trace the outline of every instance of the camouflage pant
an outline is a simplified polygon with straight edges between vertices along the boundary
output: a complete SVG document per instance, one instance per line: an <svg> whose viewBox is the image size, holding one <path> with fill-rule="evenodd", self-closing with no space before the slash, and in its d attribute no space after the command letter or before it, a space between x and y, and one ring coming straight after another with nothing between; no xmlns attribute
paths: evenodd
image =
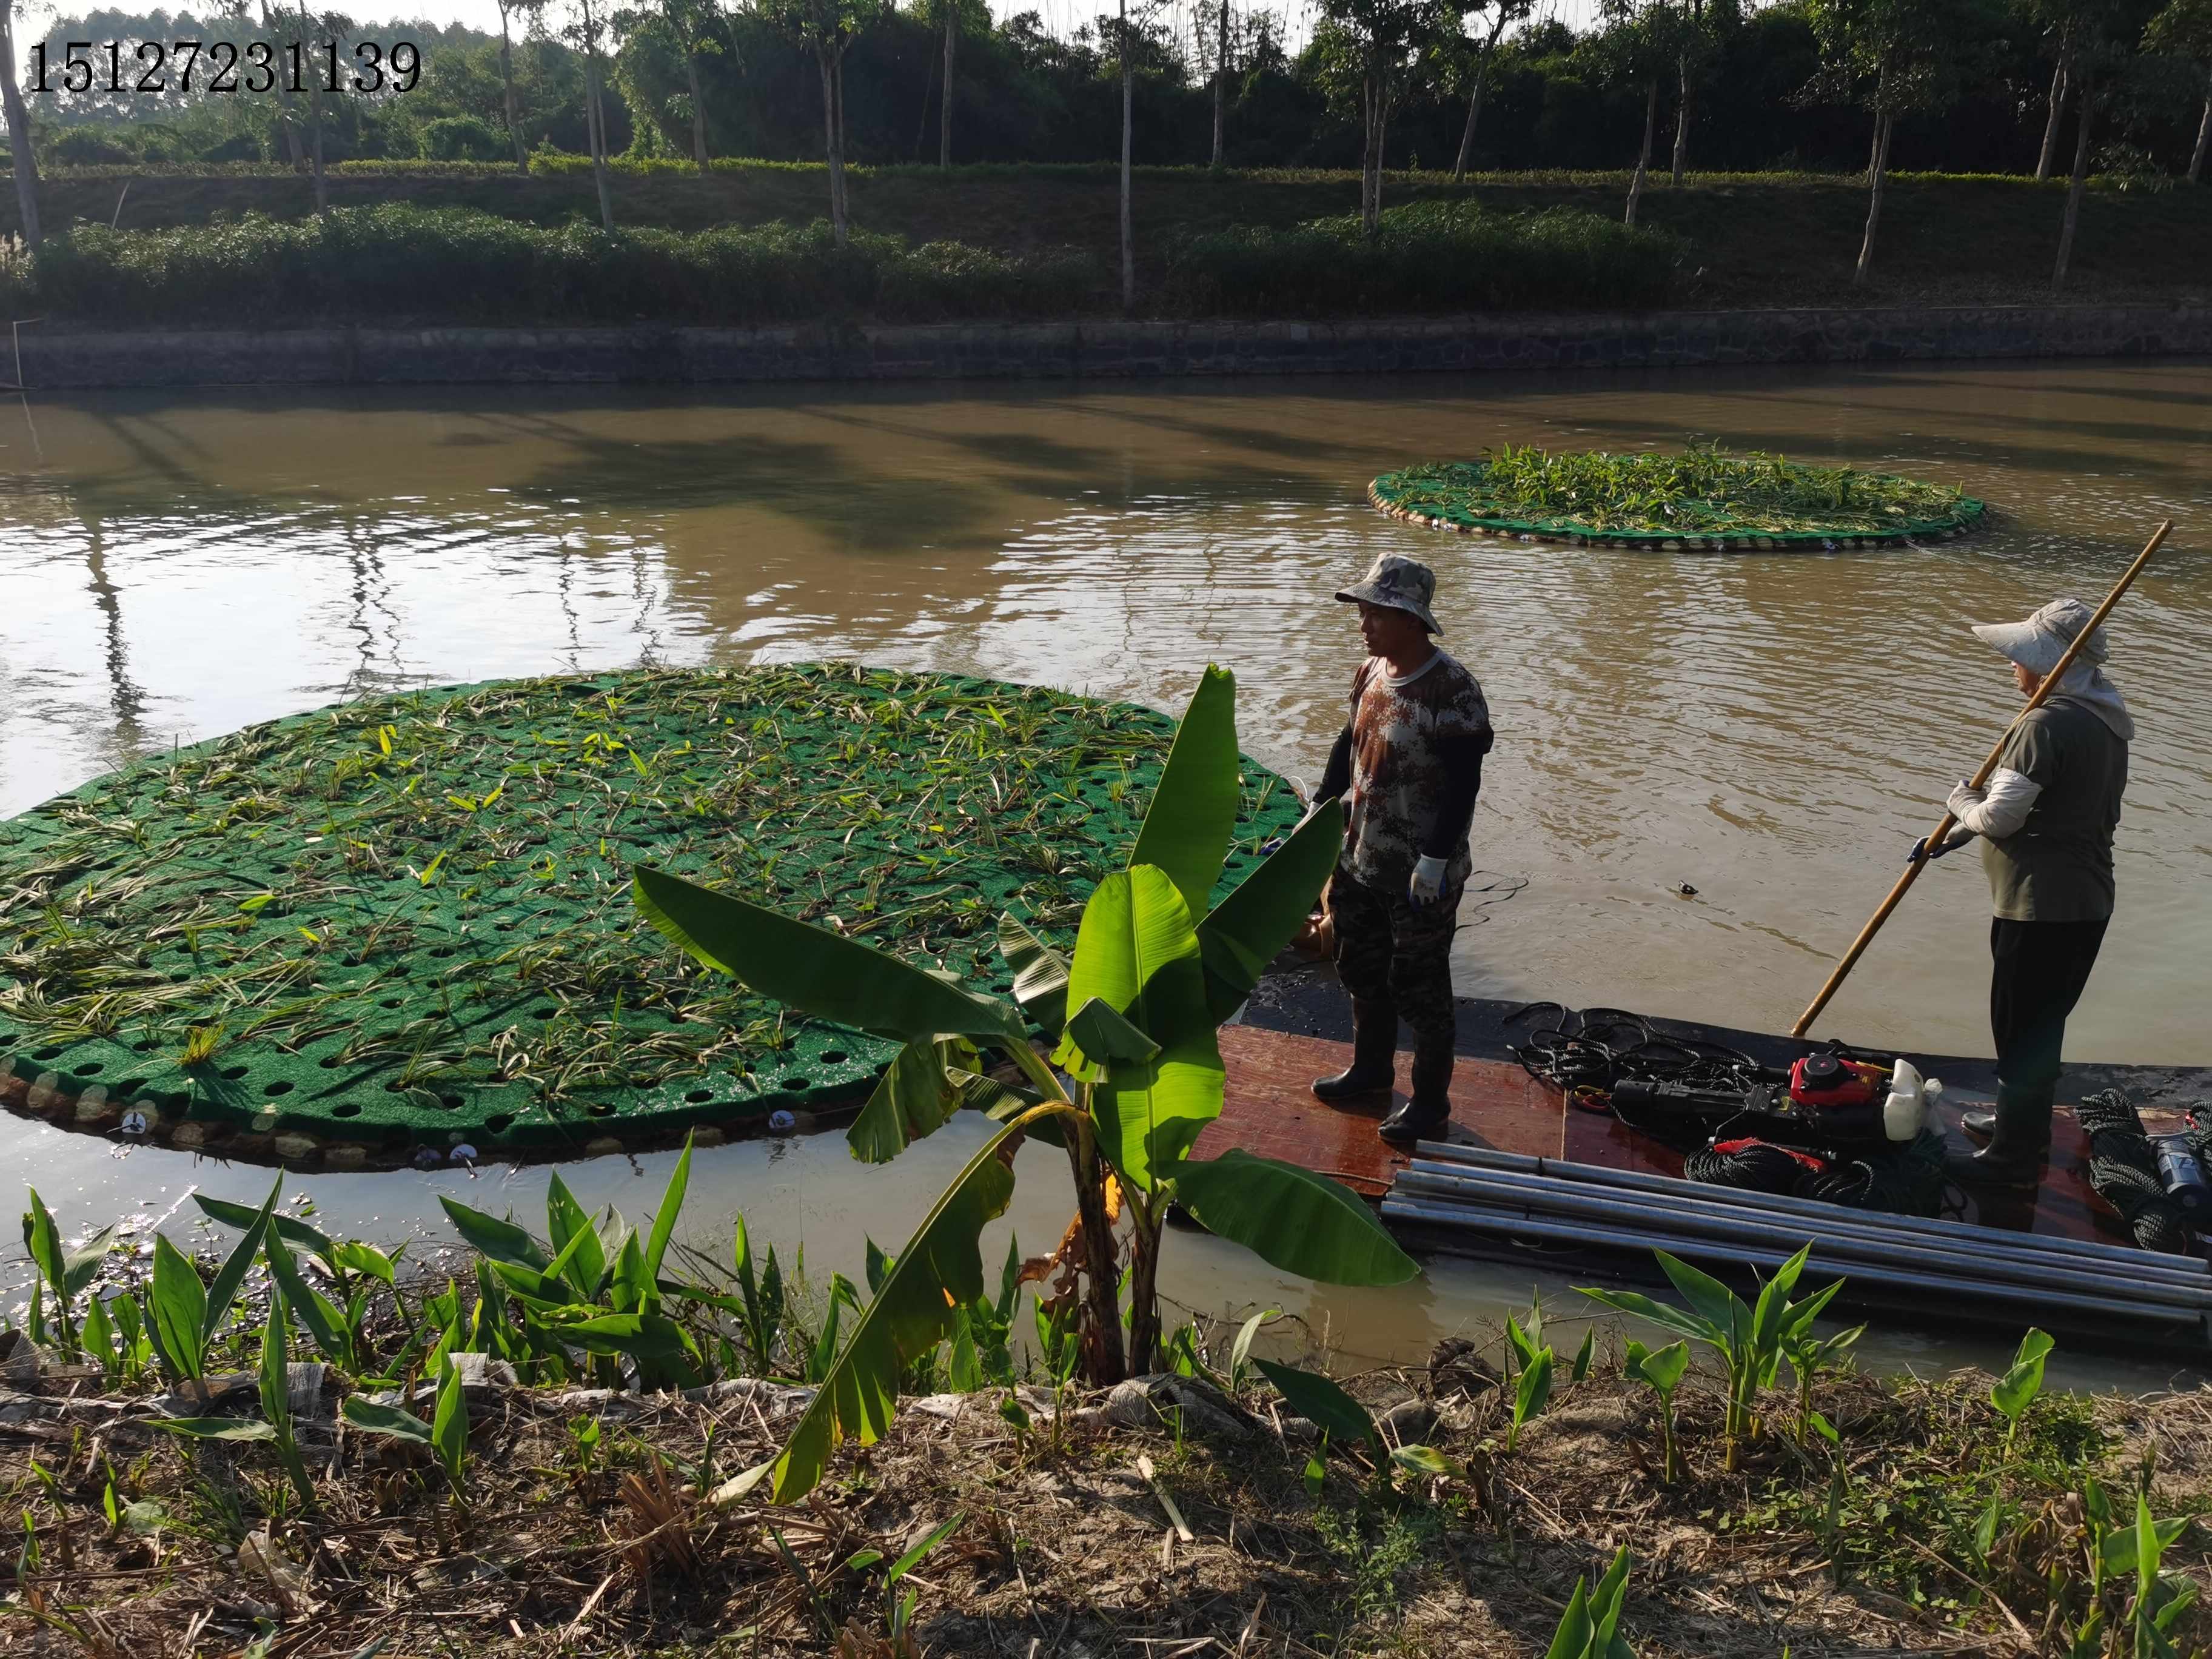
<svg viewBox="0 0 2212 1659"><path fill-rule="evenodd" d="M1330 887L1330 908L1335 927L1335 961L1341 982L1354 1000L1393 1007L1415 1034L1417 1050L1439 1046L1449 1054L1455 1024L1449 960L1459 893L1450 890L1432 903L1416 909L1402 891L1387 892L1357 882L1339 870Z"/></svg>

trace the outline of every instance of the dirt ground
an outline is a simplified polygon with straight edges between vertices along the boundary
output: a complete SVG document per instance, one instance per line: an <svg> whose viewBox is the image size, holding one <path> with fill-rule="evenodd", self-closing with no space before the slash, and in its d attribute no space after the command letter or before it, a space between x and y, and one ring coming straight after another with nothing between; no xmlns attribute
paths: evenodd
<svg viewBox="0 0 2212 1659"><path fill-rule="evenodd" d="M793 1385L740 1380L667 1396L497 1387L473 1389L462 1500L425 1452L335 1428L318 1367L295 1368L295 1399L323 1416L301 1434L317 1504L305 1511L266 1445L179 1440L147 1425L155 1402L98 1398L66 1370L0 1397L0 1482L9 1498L14 1587L0 1607L0 1652L103 1658L620 1655L1083 1656L1542 1655L1578 1577L1599 1575L1621 1545L1632 1557L1623 1631L1641 1656L2039 1653L2051 1583L2080 1554L2080 1477L2097 1472L2127 1506L2147 1474L2160 1516L2212 1509L2212 1389L2146 1399L2050 1397L2036 1403L2010 1455L1983 1376L1899 1383L1842 1375L1820 1385L1814 1402L1838 1432L1844 1477L1820 1437L1795 1441L1796 1400L1771 1396L1767 1427L1733 1474L1722 1468L1717 1380L1694 1373L1679 1403L1687 1476L1664 1483L1654 1396L1602 1363L1504 1448L1510 1404L1476 1359L1352 1380L1393 1439L1435 1446L1450 1472L1378 1480L1367 1452L1328 1448L1314 1482L1315 1433L1267 1389L1147 1404L1138 1384L1109 1396L1024 1389L1026 1430L1007 1420L1001 1390L908 1401L884 1441L841 1451L810 1499L783 1510L726 1491L732 1477L771 1455L808 1395ZM1976 1559L1961 1532L1993 1492L2011 1502L1994 1547ZM885 1565L957 1516L952 1532L887 1595ZM2201 1579L2207 1556L2192 1527L2165 1562ZM893 1638L894 1602L912 1593L911 1626ZM215 1408L252 1415L250 1385Z"/></svg>

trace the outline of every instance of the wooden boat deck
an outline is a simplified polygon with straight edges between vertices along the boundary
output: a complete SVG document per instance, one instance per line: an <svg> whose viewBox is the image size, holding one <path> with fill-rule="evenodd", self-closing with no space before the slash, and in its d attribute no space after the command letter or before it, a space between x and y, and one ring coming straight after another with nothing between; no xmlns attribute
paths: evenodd
<svg viewBox="0 0 2212 1659"><path fill-rule="evenodd" d="M1233 1146L1326 1174L1378 1202L1411 1157L1383 1142L1374 1131L1387 1109L1381 1102L1357 1109L1331 1109L1310 1094L1313 1079L1343 1068L1349 1061L1349 1045L1312 1036L1240 1024L1219 1034L1229 1074L1224 1111L1198 1143L1198 1156L1211 1156ZM1680 1178L1680 1156L1608 1116L1567 1109L1559 1091L1528 1074L1517 1062L1460 1054L1450 1089L1454 1116L1446 1139L1459 1144ZM2055 1120L2052 1158L2036 1204L2014 1200L1985 1208L1971 1200L1964 1220L1979 1224L2106 1243L2129 1243L2126 1235L2106 1231L2092 1213L2086 1171L2087 1143L2069 1110L2061 1106ZM1936 1108L1954 1150L1970 1148L1958 1126L1961 1113L1987 1102L1966 1091L1951 1091ZM2145 1111L2144 1121L2154 1134L2180 1127L2178 1114ZM1401 1054L1395 1103L1403 1100L1409 1056Z"/></svg>

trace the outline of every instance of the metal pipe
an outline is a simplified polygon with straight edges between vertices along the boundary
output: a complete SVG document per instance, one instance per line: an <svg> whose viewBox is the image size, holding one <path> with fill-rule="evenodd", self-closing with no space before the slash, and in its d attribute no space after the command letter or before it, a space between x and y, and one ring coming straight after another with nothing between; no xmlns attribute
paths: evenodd
<svg viewBox="0 0 2212 1659"><path fill-rule="evenodd" d="M1385 1219L1459 1232L1492 1233L1516 1238L1546 1238L1570 1243L1641 1249L1656 1243L1680 1255L1730 1265L1774 1267L1788 1259L1781 1254L1731 1249L1697 1237L1668 1238L1546 1221L1461 1206L1436 1206L1419 1200L1386 1197L1382 1208ZM2072 1311L2115 1320L2194 1329L2200 1341L2208 1334L2204 1316L2185 1310L2152 1304L2116 1304L2104 1298L2050 1292L2021 1286L1989 1285L1929 1275L1908 1275L1884 1269L1861 1267L1850 1272L1817 1254L1808 1264L1812 1271L1841 1273L1851 1284L1882 1285L1904 1292L1923 1312L1937 1311L1928 1305L1932 1294L1955 1291L1965 1303L2018 1303L2027 1312Z"/></svg>
<svg viewBox="0 0 2212 1659"><path fill-rule="evenodd" d="M1662 1213L1648 1203L1538 1178L1486 1176L1471 1172L1452 1176L1401 1176L1408 1198L1573 1216L1780 1249L1785 1257L1802 1243L1812 1243L1826 1255L1917 1272L1948 1271L1982 1279L2077 1293L2090 1290L2130 1301L2212 1309L2212 1287L2144 1282L2124 1285L2098 1282L2049 1263L2010 1261L1937 1250L1910 1251L1867 1231L1795 1226L1688 1202L1675 1202Z"/></svg>
<svg viewBox="0 0 2212 1659"><path fill-rule="evenodd" d="M1668 1213L1760 1226L1775 1237L1800 1243L1816 1238L1872 1259L1947 1260L1989 1275L2027 1283L2073 1283L2080 1277L2096 1276L2106 1286L2143 1286L2151 1299L2212 1307L2212 1278L2157 1266L2161 1258L2124 1261L2114 1273L2100 1261L2010 1252L2004 1236L1980 1229L1965 1230L1966 1237L1899 1236L1857 1212L1831 1206L1834 1215L1808 1218L1709 1202L1701 1191L1665 1194ZM1641 1189L1563 1181L1554 1176L1443 1166L1423 1162L1399 1175L1393 1188L1447 1196L1471 1194L1511 1201L1538 1203L1533 1194L1573 1193L1615 1200L1646 1213L1656 1212L1652 1200L1635 1196Z"/></svg>
<svg viewBox="0 0 2212 1659"><path fill-rule="evenodd" d="M2212 1309L2212 1293L2191 1287L2160 1284L2118 1285L2035 1264L2008 1264L1944 1253L1911 1254L1853 1237L1807 1237L1807 1230L1785 1228L1680 1206L1662 1216L1643 1205L1591 1194L1481 1182L1476 1176L1465 1187L1439 1190L1413 1187L1407 1196L1444 1206L1462 1205L1493 1210L1584 1217L1656 1232L1662 1230L1790 1252L1804 1243L1813 1243L1826 1256L1916 1273L1949 1272L1994 1285L2008 1284L2066 1292L2101 1294L2131 1303Z"/></svg>
<svg viewBox="0 0 2212 1659"><path fill-rule="evenodd" d="M1595 1185L1619 1186L1676 1197L1694 1196L1724 1204L1814 1217L1832 1216L1844 1207L1820 1200L1741 1191L1640 1172L1612 1170L1604 1166L1441 1143L1421 1143L1413 1168L1430 1162L1462 1164L1500 1170L1513 1170ZM1948 1240L1966 1231L2002 1237L2012 1249L2041 1254L2079 1256L2115 1267L2140 1266L2149 1253L2133 1247L1989 1228L1926 1218L1886 1215L1884 1224L1895 1231ZM2212 1264L2195 1256L2156 1256L2155 1264L2172 1271L2186 1271L2212 1281Z"/></svg>

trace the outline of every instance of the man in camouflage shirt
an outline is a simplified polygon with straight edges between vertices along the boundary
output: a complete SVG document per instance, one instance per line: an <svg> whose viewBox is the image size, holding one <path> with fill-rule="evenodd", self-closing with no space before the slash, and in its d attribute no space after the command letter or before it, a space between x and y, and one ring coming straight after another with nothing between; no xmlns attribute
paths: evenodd
<svg viewBox="0 0 2212 1659"><path fill-rule="evenodd" d="M1463 666L1433 644L1433 573L1414 561L1386 554L1337 599L1357 605L1367 656L1352 679L1350 719L1337 740L1316 800L1343 799L1346 833L1328 896L1339 975L1352 999L1355 1054L1347 1071L1315 1082L1315 1094L1331 1103L1389 1093L1394 1085L1398 1021L1401 1016L1415 1034L1411 1096L1381 1124L1382 1137L1400 1144L1437 1136L1448 1125L1455 1021L1449 953L1460 898L1472 865L1468 837L1492 729L1480 686Z"/></svg>

